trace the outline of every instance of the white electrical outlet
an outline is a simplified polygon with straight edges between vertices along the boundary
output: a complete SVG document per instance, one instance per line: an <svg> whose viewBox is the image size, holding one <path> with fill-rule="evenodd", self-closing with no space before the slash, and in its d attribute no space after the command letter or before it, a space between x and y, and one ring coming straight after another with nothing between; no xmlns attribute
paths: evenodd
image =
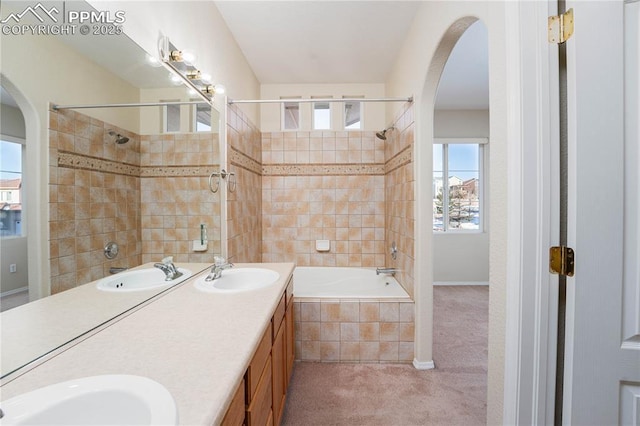
<svg viewBox="0 0 640 426"><path fill-rule="evenodd" d="M10 264L10 273L16 273L17 271L17 265L15 264Z"/></svg>

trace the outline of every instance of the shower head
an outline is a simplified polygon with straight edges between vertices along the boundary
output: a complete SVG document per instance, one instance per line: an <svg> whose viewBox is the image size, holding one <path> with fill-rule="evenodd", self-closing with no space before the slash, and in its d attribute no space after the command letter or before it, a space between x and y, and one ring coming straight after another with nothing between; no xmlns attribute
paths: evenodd
<svg viewBox="0 0 640 426"><path fill-rule="evenodd" d="M124 144L128 142L129 140L129 138L118 133L112 130L111 130L107 133L111 136L115 136L115 142L118 144Z"/></svg>
<svg viewBox="0 0 640 426"><path fill-rule="evenodd" d="M381 131L376 133L376 137L377 137L382 140L386 140L387 139L386 135L387 131L395 129L395 127L391 126Z"/></svg>

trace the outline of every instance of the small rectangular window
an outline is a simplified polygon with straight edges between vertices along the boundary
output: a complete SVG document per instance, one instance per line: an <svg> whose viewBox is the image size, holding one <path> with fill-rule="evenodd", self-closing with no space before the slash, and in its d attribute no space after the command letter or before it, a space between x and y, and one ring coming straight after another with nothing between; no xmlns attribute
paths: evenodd
<svg viewBox="0 0 640 426"><path fill-rule="evenodd" d="M195 105L194 104L193 111L193 119L192 128L194 132L211 132L211 123L212 109L210 105L204 103Z"/></svg>
<svg viewBox="0 0 640 426"><path fill-rule="evenodd" d="M331 110L329 102L313 102L313 130L326 130L331 129ZM327 97L321 97L324 98L329 98Z"/></svg>
<svg viewBox="0 0 640 426"><path fill-rule="evenodd" d="M181 111L181 105L166 105L162 107L163 109L163 129L165 133L174 133L180 131ZM163 101L166 102L173 102L171 101Z"/></svg>
<svg viewBox="0 0 640 426"><path fill-rule="evenodd" d="M282 128L285 130L300 130L300 102L284 102L282 105Z"/></svg>
<svg viewBox="0 0 640 426"><path fill-rule="evenodd" d="M464 230L477 231L482 230L482 185L483 175L482 164L483 144L451 143L433 143L433 230L439 232L464 231Z"/></svg>
<svg viewBox="0 0 640 426"><path fill-rule="evenodd" d="M362 102L356 101L345 101L344 104L344 128L348 130L357 130L362 129ZM343 98L361 98L364 96L346 96Z"/></svg>

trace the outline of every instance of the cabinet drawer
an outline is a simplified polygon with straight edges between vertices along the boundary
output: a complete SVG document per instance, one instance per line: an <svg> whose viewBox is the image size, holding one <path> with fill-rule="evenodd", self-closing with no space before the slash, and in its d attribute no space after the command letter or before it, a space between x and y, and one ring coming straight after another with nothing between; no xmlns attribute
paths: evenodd
<svg viewBox="0 0 640 426"><path fill-rule="evenodd" d="M272 326L270 322L265 332L249 366L247 370L246 378L247 384L247 402L251 403L254 397L261 376L268 358L269 358L272 344Z"/></svg>
<svg viewBox="0 0 640 426"><path fill-rule="evenodd" d="M244 424L245 416L245 381L243 380L236 390L235 394L222 422L222 426L241 426Z"/></svg>
<svg viewBox="0 0 640 426"><path fill-rule="evenodd" d="M272 372L271 357L268 356L267 361L261 375L258 383L256 387L256 391L254 397L247 410L246 420L248 426L263 426L267 425L272 426L268 419L272 419Z"/></svg>
<svg viewBox="0 0 640 426"><path fill-rule="evenodd" d="M286 305L285 302L285 295L283 294L277 307L272 318L272 323L273 327L272 331L273 335L273 340L275 340L276 335L281 327L283 318L284 318Z"/></svg>

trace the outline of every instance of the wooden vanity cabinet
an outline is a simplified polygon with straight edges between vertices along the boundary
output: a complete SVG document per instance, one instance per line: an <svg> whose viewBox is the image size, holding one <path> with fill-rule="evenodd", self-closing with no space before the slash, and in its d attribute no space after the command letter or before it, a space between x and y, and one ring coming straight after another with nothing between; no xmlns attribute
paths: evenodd
<svg viewBox="0 0 640 426"><path fill-rule="evenodd" d="M248 426L276 426L280 424L286 400L286 394L293 367L294 355L293 282L291 277L279 302L269 325L265 331L258 347L246 372L244 380L236 392L222 423L225 426L239 426L244 424Z"/></svg>

